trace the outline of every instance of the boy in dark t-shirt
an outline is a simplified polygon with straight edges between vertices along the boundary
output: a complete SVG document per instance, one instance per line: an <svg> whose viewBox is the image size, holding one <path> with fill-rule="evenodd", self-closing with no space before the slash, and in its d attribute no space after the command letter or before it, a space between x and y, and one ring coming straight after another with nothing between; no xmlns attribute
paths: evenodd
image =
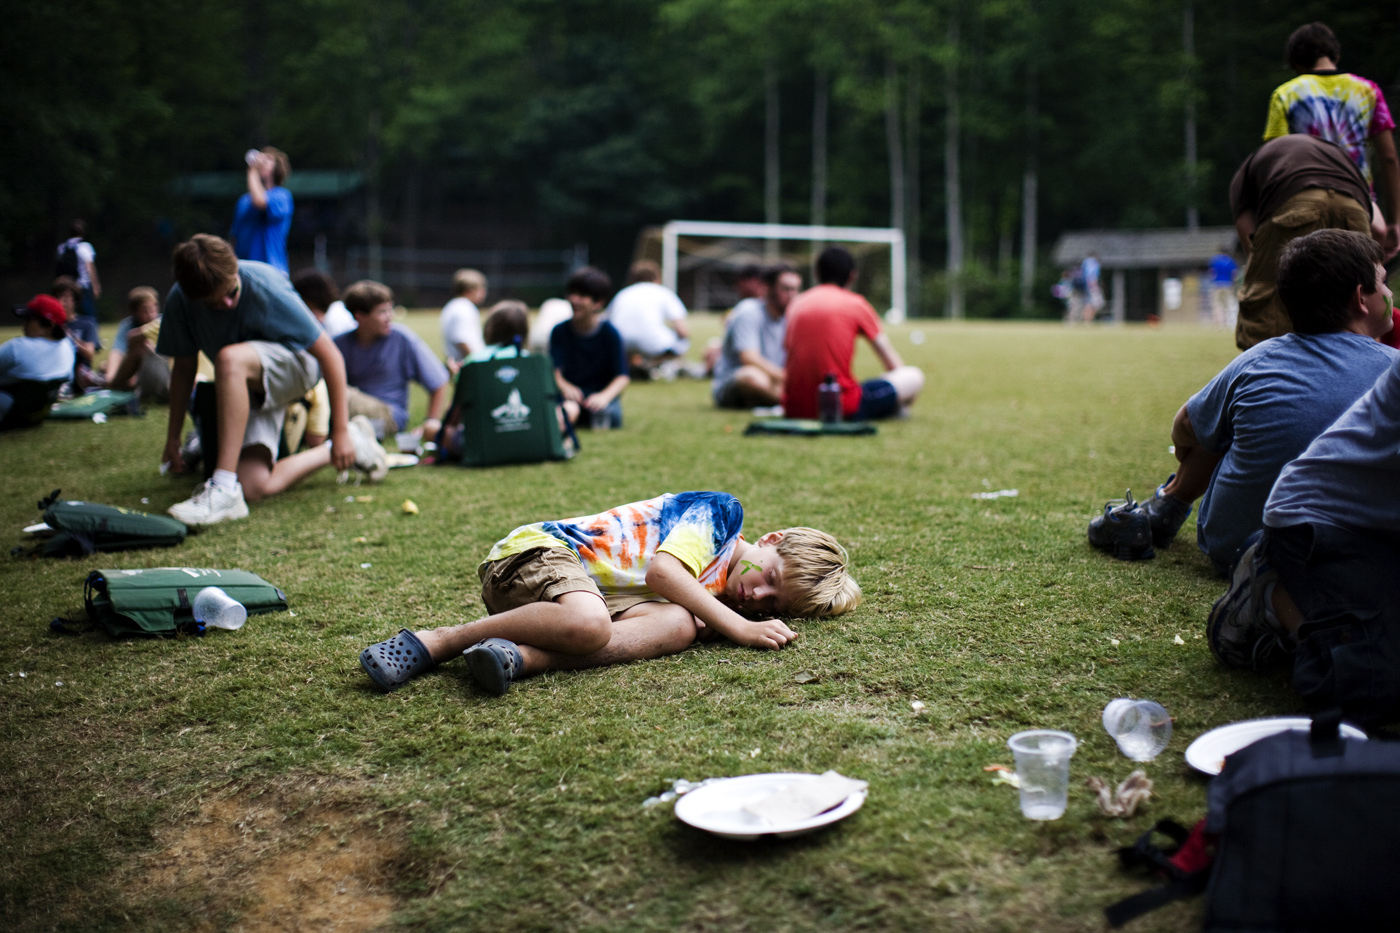
<svg viewBox="0 0 1400 933"><path fill-rule="evenodd" d="M610 277L594 267L583 267L573 274L567 284L566 295L573 309L573 318L556 326L550 336L550 353L554 364L556 384L564 398L564 409L571 423L581 427L616 428L622 425L620 395L630 382L621 336L612 324L599 318L611 289Z"/></svg>

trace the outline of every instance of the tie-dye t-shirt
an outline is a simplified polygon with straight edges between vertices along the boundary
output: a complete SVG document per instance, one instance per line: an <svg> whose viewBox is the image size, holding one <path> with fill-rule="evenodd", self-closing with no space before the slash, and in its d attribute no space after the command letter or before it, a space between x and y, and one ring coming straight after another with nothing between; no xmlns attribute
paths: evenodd
<svg viewBox="0 0 1400 933"><path fill-rule="evenodd" d="M1317 73L1302 75L1278 87L1272 95L1264 137L1265 141L1293 133L1317 136L1340 145L1361 170L1368 183L1373 182L1365 145L1369 138L1393 129L1395 124L1380 88L1371 81L1349 73Z"/></svg>
<svg viewBox="0 0 1400 933"><path fill-rule="evenodd" d="M519 526L495 545L483 564L542 547L567 548L574 552L604 595L636 595L652 593L645 581L646 573L656 553L665 552L677 558L711 594L720 594L725 586L730 564L743 522L743 509L737 498L723 492L684 492L620 506L597 515Z"/></svg>

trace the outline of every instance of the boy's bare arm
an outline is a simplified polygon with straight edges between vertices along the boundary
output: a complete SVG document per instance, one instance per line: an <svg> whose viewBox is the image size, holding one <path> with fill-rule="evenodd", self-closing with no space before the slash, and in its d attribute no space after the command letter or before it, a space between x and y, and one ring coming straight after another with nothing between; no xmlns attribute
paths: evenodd
<svg viewBox="0 0 1400 933"><path fill-rule="evenodd" d="M578 403L582 403L583 399L583 394L581 390L564 378L561 371L556 367L554 373L556 384L565 399L571 401Z"/></svg>
<svg viewBox="0 0 1400 933"><path fill-rule="evenodd" d="M646 575L646 584L657 594L689 611L701 622L732 641L745 646L778 649L796 638L796 633L779 620L748 620L723 604L701 585L680 560L667 552L657 552Z"/></svg>
<svg viewBox="0 0 1400 933"><path fill-rule="evenodd" d="M349 470L354 463L355 452L348 426L348 396L346 376L343 358L338 349L326 333L322 332L306 350L319 362L322 377L325 381L330 405L330 436L332 444L332 463L337 470Z"/></svg>
<svg viewBox="0 0 1400 933"><path fill-rule="evenodd" d="M593 411L601 411L609 405L628 386L630 379L628 375L624 373L617 376L602 390L584 398L583 402L586 407Z"/></svg>

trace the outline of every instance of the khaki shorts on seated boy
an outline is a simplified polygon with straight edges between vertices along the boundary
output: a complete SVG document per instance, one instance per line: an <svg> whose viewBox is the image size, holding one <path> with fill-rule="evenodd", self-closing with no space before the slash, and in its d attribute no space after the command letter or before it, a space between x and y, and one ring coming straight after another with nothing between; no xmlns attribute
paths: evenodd
<svg viewBox="0 0 1400 933"><path fill-rule="evenodd" d="M601 514L521 526L497 543L478 569L488 616L475 622L412 633L406 630L361 652L361 664L377 686L388 691L462 653L476 683L489 693L503 695L512 681L550 670L589 668L679 653L698 639L721 636L743 645L779 650L797 635L774 615L792 618L838 616L858 606L862 591L848 573L848 553L827 533L802 527L770 532L751 544L740 535L744 513L737 499L723 492L685 492L621 506Z"/></svg>

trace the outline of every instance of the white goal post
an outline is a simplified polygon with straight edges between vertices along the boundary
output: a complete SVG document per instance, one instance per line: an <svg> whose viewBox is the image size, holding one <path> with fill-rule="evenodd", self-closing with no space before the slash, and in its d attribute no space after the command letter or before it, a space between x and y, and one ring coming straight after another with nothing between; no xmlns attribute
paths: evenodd
<svg viewBox="0 0 1400 933"><path fill-rule="evenodd" d="M837 227L801 225L674 220L665 224L662 231L662 266L663 284L674 292L677 288L679 267L679 237L684 236L732 237L765 240L795 240L821 242L855 242L888 244L891 252L891 308L887 317L894 322L903 321L907 311L907 278L904 234L896 228Z"/></svg>

